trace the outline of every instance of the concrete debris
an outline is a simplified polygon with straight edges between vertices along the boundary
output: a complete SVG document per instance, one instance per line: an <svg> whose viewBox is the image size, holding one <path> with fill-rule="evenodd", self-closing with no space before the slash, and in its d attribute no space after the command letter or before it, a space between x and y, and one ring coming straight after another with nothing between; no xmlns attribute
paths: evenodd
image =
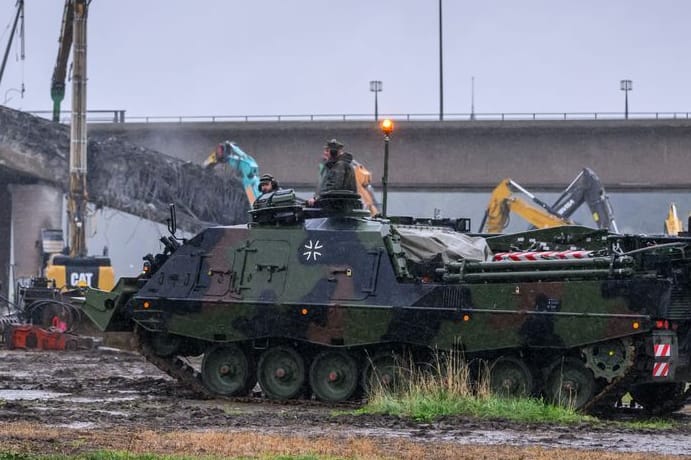
<svg viewBox="0 0 691 460"><path fill-rule="evenodd" d="M90 139L88 145L88 190L90 202L122 211L160 223L166 223L169 202L176 204L178 225L181 229L193 232L210 225L227 225L247 222L248 203L240 181L230 175L222 175L176 158L111 137L103 139ZM0 185L11 183L48 183L67 192L68 183L69 127L18 111L0 106Z"/></svg>

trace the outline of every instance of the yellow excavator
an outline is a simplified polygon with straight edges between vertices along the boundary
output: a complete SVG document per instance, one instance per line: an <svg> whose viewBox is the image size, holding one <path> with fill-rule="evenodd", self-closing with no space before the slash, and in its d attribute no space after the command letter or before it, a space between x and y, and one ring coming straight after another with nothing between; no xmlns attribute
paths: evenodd
<svg viewBox="0 0 691 460"><path fill-rule="evenodd" d="M72 111L69 159L69 191L67 197L69 246L65 245L62 229L42 229L40 245L43 267L42 277L60 291L86 286L109 290L113 287L115 278L110 259L104 256L87 256L86 239L86 218L88 197L87 190L87 144L86 99L87 72L86 60L88 7L91 0L66 0L63 14L58 53L51 83L51 96L54 102L53 121L59 122L60 104L64 96L67 63L71 52L73 61L72 82ZM65 254L67 247L70 253Z"/></svg>
<svg viewBox="0 0 691 460"><path fill-rule="evenodd" d="M109 258L100 256L87 256L85 219L87 211L87 144L86 99L87 72L86 59L88 6L91 0L66 0L64 9L58 54L51 84L51 93L54 103L54 120L59 121L60 102L64 93L65 70L70 49L72 49L73 70L72 75L72 112L69 163L68 224L69 246L69 255L56 254L52 251L44 251L44 255L47 259L43 277L54 281L56 288L63 289L88 286L108 290L114 286L114 272ZM42 233L43 247L52 247L45 242L58 241L62 238L58 232L49 230Z"/></svg>
<svg viewBox="0 0 691 460"><path fill-rule="evenodd" d="M688 227L685 232L684 229L682 220L678 217L677 210L675 203L671 203L669 211L664 225L665 229L665 234L675 236L687 236L691 231L691 215L689 215L688 222Z"/></svg>
<svg viewBox="0 0 691 460"><path fill-rule="evenodd" d="M499 183L493 191L479 231L487 233L502 233L507 226L512 213L521 217L535 228L545 228L575 224L570 218L583 203L588 203L593 219L599 228L604 228L616 233L618 232L611 205L603 187L597 175L590 168L584 168L569 185L553 204L549 205L538 198L512 179L506 178Z"/></svg>

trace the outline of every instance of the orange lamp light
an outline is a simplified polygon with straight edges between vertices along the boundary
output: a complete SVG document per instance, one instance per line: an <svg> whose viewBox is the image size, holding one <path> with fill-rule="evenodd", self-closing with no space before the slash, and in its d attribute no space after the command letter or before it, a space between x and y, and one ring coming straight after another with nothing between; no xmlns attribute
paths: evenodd
<svg viewBox="0 0 691 460"><path fill-rule="evenodd" d="M393 121L389 119L385 119L380 123L380 127L383 133L388 136L392 133L394 129L394 125Z"/></svg>

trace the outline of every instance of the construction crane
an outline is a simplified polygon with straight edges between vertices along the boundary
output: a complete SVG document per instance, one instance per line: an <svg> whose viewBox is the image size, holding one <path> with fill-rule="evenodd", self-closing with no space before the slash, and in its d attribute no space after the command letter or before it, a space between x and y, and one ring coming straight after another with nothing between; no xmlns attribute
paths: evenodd
<svg viewBox="0 0 691 460"><path fill-rule="evenodd" d="M65 86L67 71L67 64L73 40L74 10L74 0L66 0L64 8L60 35L59 40L59 49L51 81L51 96L53 103L53 113L52 118L55 123L60 121L61 104L65 95ZM84 23L87 19L84 15Z"/></svg>
<svg viewBox="0 0 691 460"><path fill-rule="evenodd" d="M0 84L2 81L2 77L3 77L7 61L17 27L17 26L21 18L20 40L21 38L21 59L24 59L24 0L17 0L17 9L14 21L13 22L12 28L0 68Z"/></svg>

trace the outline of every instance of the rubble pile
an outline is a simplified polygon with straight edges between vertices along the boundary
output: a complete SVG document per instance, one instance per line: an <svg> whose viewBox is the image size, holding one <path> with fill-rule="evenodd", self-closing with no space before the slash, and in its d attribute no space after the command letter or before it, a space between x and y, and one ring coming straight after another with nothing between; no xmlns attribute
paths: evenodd
<svg viewBox="0 0 691 460"><path fill-rule="evenodd" d="M225 225L247 222L247 199L239 180L229 175L223 176L194 164L174 158L153 150L134 145L117 138L89 139L88 148L88 185L89 201L99 206L105 206L158 222L166 223L169 202L176 204L178 225L182 229L195 232L206 226L217 224ZM29 180L53 185L66 191L68 187L69 127L21 112L0 106L0 176L5 183L14 178L25 183Z"/></svg>

